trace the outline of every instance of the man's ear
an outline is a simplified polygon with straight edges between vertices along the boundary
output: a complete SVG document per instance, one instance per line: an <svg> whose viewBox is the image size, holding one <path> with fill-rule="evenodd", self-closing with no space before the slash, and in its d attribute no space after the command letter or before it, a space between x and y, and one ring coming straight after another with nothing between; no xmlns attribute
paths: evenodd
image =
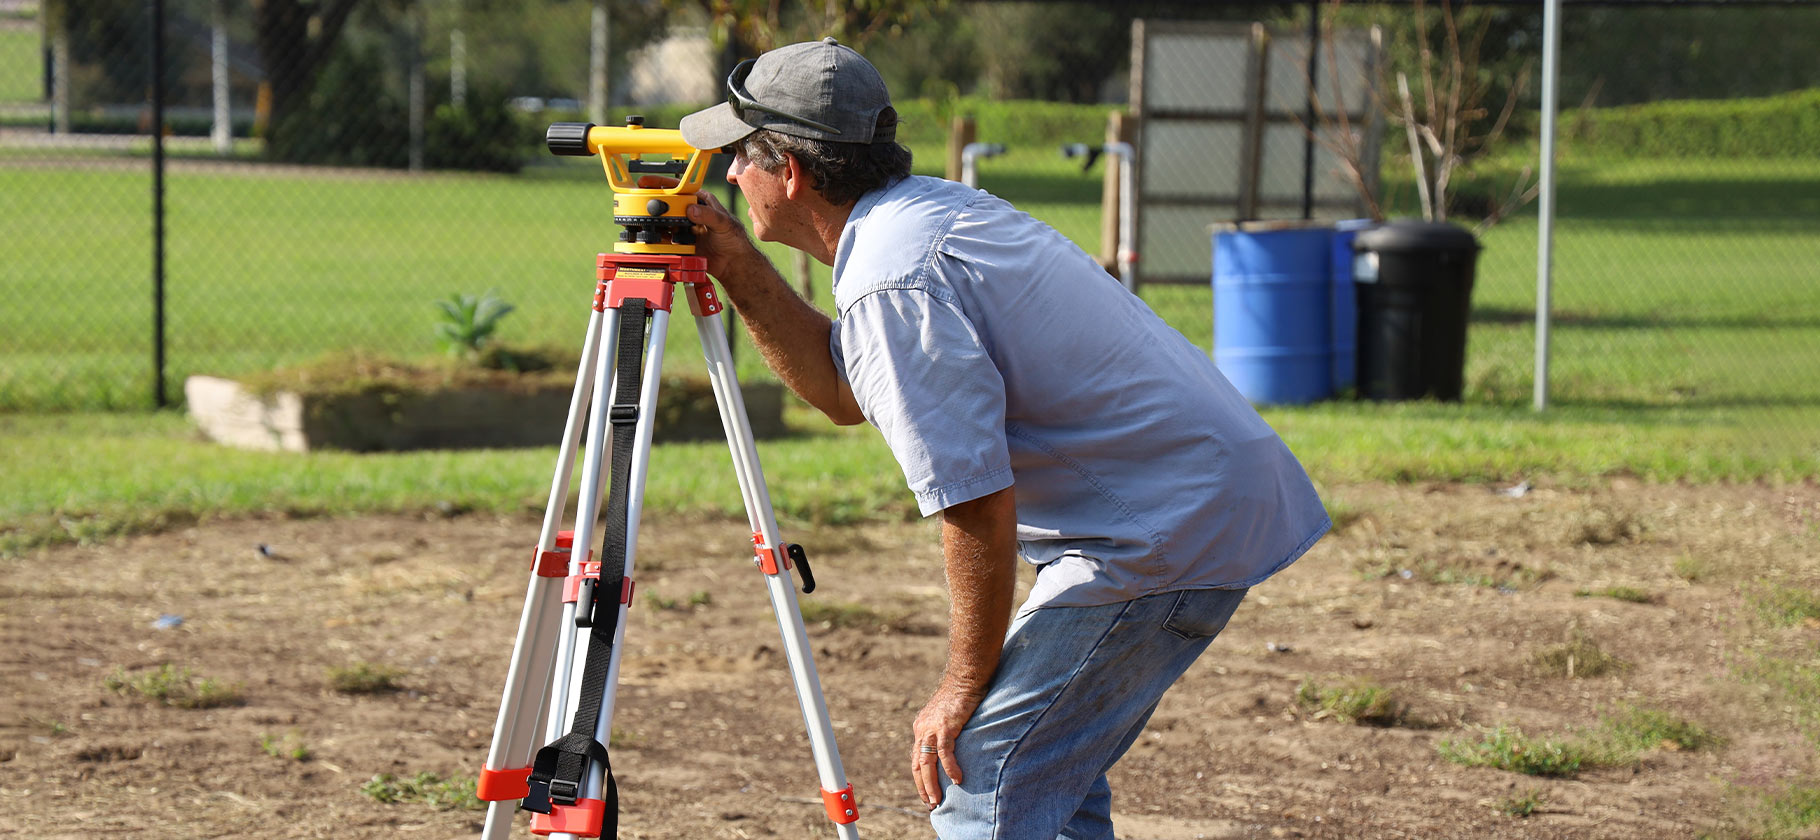
<svg viewBox="0 0 1820 840"><path fill-rule="evenodd" d="M784 185L786 198L796 200L807 197L812 190L812 177L808 171L794 155L786 152L784 156L786 165L782 173L785 180Z"/></svg>

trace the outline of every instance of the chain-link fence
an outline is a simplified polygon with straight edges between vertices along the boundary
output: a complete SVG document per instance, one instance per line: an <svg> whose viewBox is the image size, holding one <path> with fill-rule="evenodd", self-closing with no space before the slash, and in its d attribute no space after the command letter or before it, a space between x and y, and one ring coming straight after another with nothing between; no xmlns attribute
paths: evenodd
<svg viewBox="0 0 1820 840"><path fill-rule="evenodd" d="M762 45L839 30L877 62L895 90L919 173L958 176L957 125L984 145L966 159L973 178L1070 235L1119 271L1116 139L1127 138L1136 154L1140 229L1124 251L1141 292L1177 329L1212 349L1214 296L1201 257L1216 226L1250 218L1418 215L1424 203L1475 231L1482 246L1470 317L1464 400L1527 405L1534 373L1538 227L1534 202L1541 5L1312 4L885 3L830 21L764 15L767 4L446 0L269 0L255 5L224 0L0 1L0 411L141 408L180 401L188 374L241 375L338 353L409 359L438 357L439 301L492 291L516 308L495 333L503 344L565 348L580 341L594 287L593 259L617 234L600 168L552 158L538 148L548 122L645 114L658 127L717 97L726 68ZM1556 405L1814 409L1820 397L1820 62L1809 44L1820 10L1789 4L1574 4L1564 11L1550 391ZM1180 39L1143 51L1142 31L1170 33L1181 20L1240 34L1230 55ZM164 173L153 173L153 90L161 93ZM813 265L809 285L826 305L826 269ZM1459 163L1439 185L1434 151ZM742 353L742 376L764 376L754 354ZM671 359L697 358L686 330ZM1340 46L1308 55L1311 32ZM1307 80L1351 94L1305 95ZM1145 76L1168 85L1144 101ZM786 275L805 269L778 251ZM1430 163L1418 178L1411 148Z"/></svg>

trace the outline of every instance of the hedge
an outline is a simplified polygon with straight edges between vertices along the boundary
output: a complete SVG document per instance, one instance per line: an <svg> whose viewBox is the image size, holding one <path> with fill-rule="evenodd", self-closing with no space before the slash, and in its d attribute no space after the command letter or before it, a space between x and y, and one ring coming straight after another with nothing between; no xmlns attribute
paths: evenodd
<svg viewBox="0 0 1820 840"><path fill-rule="evenodd" d="M1577 151L1621 154L1634 157L1745 157L1768 158L1811 157L1820 151L1820 87L1767 98L1723 100L1683 100L1606 108L1564 115L1564 141Z"/></svg>

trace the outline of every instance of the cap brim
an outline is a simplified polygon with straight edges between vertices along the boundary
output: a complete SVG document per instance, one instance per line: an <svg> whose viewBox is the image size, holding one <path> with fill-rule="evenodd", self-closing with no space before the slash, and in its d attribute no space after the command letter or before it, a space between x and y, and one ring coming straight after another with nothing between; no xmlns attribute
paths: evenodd
<svg viewBox="0 0 1820 840"><path fill-rule="evenodd" d="M689 145L702 150L717 150L733 144L755 132L757 128L740 119L730 104L724 102L698 112L683 117L679 123L679 129L683 138Z"/></svg>

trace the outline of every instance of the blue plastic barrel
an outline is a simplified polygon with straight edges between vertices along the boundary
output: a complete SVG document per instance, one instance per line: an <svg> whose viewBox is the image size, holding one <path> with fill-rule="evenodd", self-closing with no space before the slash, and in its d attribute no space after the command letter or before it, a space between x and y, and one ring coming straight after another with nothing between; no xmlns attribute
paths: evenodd
<svg viewBox="0 0 1820 840"><path fill-rule="evenodd" d="M1333 229L1324 227L1258 231L1224 231L1215 233L1213 247L1214 325L1214 360L1223 373L1250 402L1262 404L1297 404L1320 400L1333 395L1333 333L1331 313L1334 281L1332 271Z"/></svg>

